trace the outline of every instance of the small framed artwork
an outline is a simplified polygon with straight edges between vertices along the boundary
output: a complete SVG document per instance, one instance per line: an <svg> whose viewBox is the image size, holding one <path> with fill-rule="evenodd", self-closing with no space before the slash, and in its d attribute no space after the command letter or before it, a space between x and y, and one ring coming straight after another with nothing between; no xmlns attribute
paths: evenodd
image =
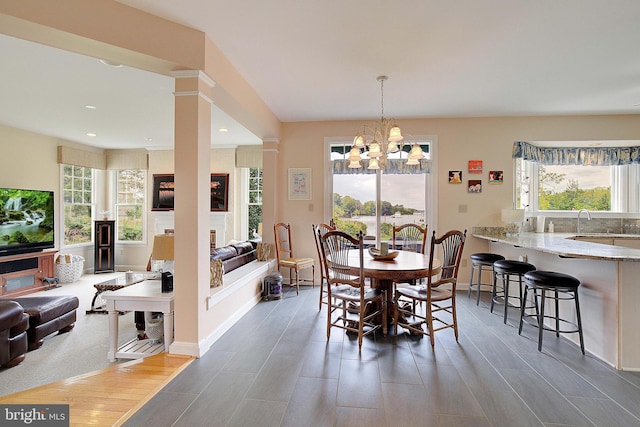
<svg viewBox="0 0 640 427"><path fill-rule="evenodd" d="M458 170L459 171L449 171L448 183L452 184L461 184L462 182L462 171Z"/></svg>
<svg viewBox="0 0 640 427"><path fill-rule="evenodd" d="M489 171L489 184L502 184L503 182L503 171Z"/></svg>
<svg viewBox="0 0 640 427"><path fill-rule="evenodd" d="M311 200L311 168L288 168L288 200Z"/></svg>
<svg viewBox="0 0 640 427"><path fill-rule="evenodd" d="M174 209L174 174L153 174L153 181L152 211L168 211Z"/></svg>
<svg viewBox="0 0 640 427"><path fill-rule="evenodd" d="M482 160L469 160L468 163L468 172L471 174L481 174L483 170L483 164Z"/></svg>
<svg viewBox="0 0 640 427"><path fill-rule="evenodd" d="M468 192L471 193L481 193L482 191L482 181L480 180L468 180Z"/></svg>
<svg viewBox="0 0 640 427"><path fill-rule="evenodd" d="M229 174L212 173L211 176L210 192L211 204L211 211L228 211Z"/></svg>
<svg viewBox="0 0 640 427"><path fill-rule="evenodd" d="M167 211L174 210L174 174L153 174L153 181L152 211ZM228 211L228 190L229 174L212 173L211 176L210 192L211 206L210 211Z"/></svg>

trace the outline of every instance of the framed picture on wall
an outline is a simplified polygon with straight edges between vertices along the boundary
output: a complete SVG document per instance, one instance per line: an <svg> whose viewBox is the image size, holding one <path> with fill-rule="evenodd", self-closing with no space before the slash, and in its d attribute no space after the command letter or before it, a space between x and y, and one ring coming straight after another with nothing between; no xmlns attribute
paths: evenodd
<svg viewBox="0 0 640 427"><path fill-rule="evenodd" d="M503 171L495 171L491 170L493 171L489 171L489 184L502 184L503 182Z"/></svg>
<svg viewBox="0 0 640 427"><path fill-rule="evenodd" d="M473 174L481 174L483 170L483 164L482 160L469 160L468 163L468 173Z"/></svg>
<svg viewBox="0 0 640 427"><path fill-rule="evenodd" d="M228 211L229 174L211 173L211 186L210 190L211 204L211 211Z"/></svg>
<svg viewBox="0 0 640 427"><path fill-rule="evenodd" d="M468 193L481 193L482 191L482 181L480 180L468 180Z"/></svg>
<svg viewBox="0 0 640 427"><path fill-rule="evenodd" d="M288 168L288 200L311 200L311 168Z"/></svg>
<svg viewBox="0 0 640 427"><path fill-rule="evenodd" d="M153 181L152 211L168 211L174 209L174 174L153 174Z"/></svg>
<svg viewBox="0 0 640 427"><path fill-rule="evenodd" d="M152 211L167 211L174 210L174 174L153 174L153 181ZM229 174L212 173L210 187L211 211L228 211Z"/></svg>
<svg viewBox="0 0 640 427"><path fill-rule="evenodd" d="M456 171L449 171L448 180L449 184L461 184L462 182L462 172L463 171L460 170Z"/></svg>

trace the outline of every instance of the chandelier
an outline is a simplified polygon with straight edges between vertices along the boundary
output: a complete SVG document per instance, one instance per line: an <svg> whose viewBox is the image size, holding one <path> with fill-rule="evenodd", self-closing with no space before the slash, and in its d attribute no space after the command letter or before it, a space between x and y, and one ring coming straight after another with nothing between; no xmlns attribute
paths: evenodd
<svg viewBox="0 0 640 427"><path fill-rule="evenodd" d="M361 154L364 153L368 159L368 169L380 169L381 165L385 164L389 154L401 152L405 145L411 146L406 164L409 165L419 165L422 158L424 158L424 154L419 144L410 135L406 135L413 141L407 143L404 136L402 135L400 127L396 125L394 121L384 117L384 82L389 78L383 75L377 77L381 88L381 116L380 123L376 123L372 125L363 125L362 131L355 136L352 147L349 154L349 168L361 168Z"/></svg>

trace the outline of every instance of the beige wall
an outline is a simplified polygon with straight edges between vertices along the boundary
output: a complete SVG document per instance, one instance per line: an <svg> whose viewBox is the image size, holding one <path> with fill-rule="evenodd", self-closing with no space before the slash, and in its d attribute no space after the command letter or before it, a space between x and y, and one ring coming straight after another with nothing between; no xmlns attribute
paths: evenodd
<svg viewBox="0 0 640 427"><path fill-rule="evenodd" d="M511 206L513 186L513 163L511 157L513 141L560 140L640 140L640 117L636 115L614 116L526 117L424 119L398 121L404 132L416 135L437 135L438 145L438 233L451 229L467 229L470 234L472 226L501 225L500 210ZM277 184L279 189L276 201L277 221L291 222L296 257L316 256L310 224L329 221L323 215L324 204L323 169L325 137L352 137L363 122L331 122L285 123L279 147ZM463 170L463 182L470 177L466 174L467 160L482 159L485 171L480 178L487 184L487 174L489 170L504 170L505 181L503 185L484 185L481 194L469 194L465 185L448 185L448 170ZM287 197L287 170L291 167L312 167L313 183L311 201L289 201ZM488 249L488 244L470 237L464 251L466 255ZM463 284L469 274L466 268L460 273ZM459 213L460 206L466 206L467 213Z"/></svg>

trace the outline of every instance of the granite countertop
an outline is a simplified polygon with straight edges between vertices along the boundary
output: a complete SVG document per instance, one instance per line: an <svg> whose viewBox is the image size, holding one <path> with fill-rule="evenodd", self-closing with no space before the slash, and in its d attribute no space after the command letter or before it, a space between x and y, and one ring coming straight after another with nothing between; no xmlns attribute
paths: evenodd
<svg viewBox="0 0 640 427"><path fill-rule="evenodd" d="M577 237L593 238L597 237L608 238L636 238L640 239L640 235L592 234L560 233L540 233L526 232L511 236L485 231L478 231L471 234L477 238L498 242L558 255L562 257L618 261L631 261L640 262L640 249L635 249L618 246L574 240Z"/></svg>

